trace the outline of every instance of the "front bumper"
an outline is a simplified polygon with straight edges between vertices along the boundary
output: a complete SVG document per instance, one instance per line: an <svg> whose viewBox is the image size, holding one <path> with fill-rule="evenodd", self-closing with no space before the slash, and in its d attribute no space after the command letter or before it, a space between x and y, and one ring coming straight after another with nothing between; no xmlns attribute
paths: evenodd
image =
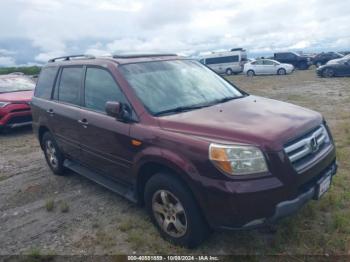
<svg viewBox="0 0 350 262"><path fill-rule="evenodd" d="M219 229L230 230L250 229L260 227L278 222L281 219L289 216L295 213L302 208L305 204L311 200L318 200L318 187L321 181L323 181L325 177L329 176L333 177L336 173L337 169L337 165L334 161L329 167L320 174L318 179L311 185L302 192L295 198L290 200L286 200L279 203L275 206L275 210L273 215L269 217L256 218L250 221L239 227L235 226L220 226Z"/></svg>
<svg viewBox="0 0 350 262"><path fill-rule="evenodd" d="M23 106L20 108L15 108L11 110L7 111L3 110L0 114L0 127L14 128L24 126L31 125L32 123L32 118L31 111L29 107L23 107Z"/></svg>
<svg viewBox="0 0 350 262"><path fill-rule="evenodd" d="M267 156L272 163L276 163L271 168L271 173L264 176L258 175L249 179L232 179L225 181L206 178L201 184L200 195L196 194L197 199L210 226L215 229L241 229L254 227L262 225L266 223L272 223L295 212L315 195L315 188L319 182L330 168L334 169L334 175L336 171L336 158L335 149L333 146L329 152L320 158L318 162L302 173L297 173L284 159L284 154L280 153L272 153ZM208 173L213 170L207 170Z"/></svg>

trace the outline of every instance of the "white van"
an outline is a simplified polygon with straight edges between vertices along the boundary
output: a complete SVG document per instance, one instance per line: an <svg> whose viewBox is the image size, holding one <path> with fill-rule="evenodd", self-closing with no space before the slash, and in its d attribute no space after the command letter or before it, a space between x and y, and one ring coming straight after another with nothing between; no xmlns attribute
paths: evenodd
<svg viewBox="0 0 350 262"><path fill-rule="evenodd" d="M231 51L220 52L216 52L209 55L204 56L199 60L202 64L206 65L216 72L220 74L224 74L230 75L239 73L243 71L244 64L247 62L247 57L246 50L239 48L231 49Z"/></svg>

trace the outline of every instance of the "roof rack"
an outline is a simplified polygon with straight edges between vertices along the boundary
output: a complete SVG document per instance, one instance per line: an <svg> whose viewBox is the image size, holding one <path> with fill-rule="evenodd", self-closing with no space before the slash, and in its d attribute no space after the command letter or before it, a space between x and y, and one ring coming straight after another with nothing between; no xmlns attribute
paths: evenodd
<svg viewBox="0 0 350 262"><path fill-rule="evenodd" d="M172 56L177 56L177 54L129 54L131 55L126 54L124 55L113 55L113 58L123 58L121 59L136 58L151 57L155 57Z"/></svg>
<svg viewBox="0 0 350 262"><path fill-rule="evenodd" d="M72 58L75 59L95 59L95 56L89 55L70 55L72 56L67 56L57 57L49 60L48 62L51 63L56 62L56 60L68 61L72 59Z"/></svg>

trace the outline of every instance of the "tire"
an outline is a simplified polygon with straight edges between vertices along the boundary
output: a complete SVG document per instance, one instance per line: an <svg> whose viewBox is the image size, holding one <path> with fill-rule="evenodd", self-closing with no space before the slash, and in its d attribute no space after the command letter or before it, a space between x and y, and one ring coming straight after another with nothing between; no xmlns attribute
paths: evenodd
<svg viewBox="0 0 350 262"><path fill-rule="evenodd" d="M227 75L232 75L233 73L232 69L228 68L228 70L227 68L225 72L226 74Z"/></svg>
<svg viewBox="0 0 350 262"><path fill-rule="evenodd" d="M334 74L334 70L330 68L327 68L322 71L322 76L325 77L332 77L336 74Z"/></svg>
<svg viewBox="0 0 350 262"><path fill-rule="evenodd" d="M47 164L55 175L64 175L65 167L64 169L63 163L64 159L63 155L59 149L55 140L51 134L52 133L46 132L43 136L41 142Z"/></svg>
<svg viewBox="0 0 350 262"><path fill-rule="evenodd" d="M318 62L315 64L317 68L323 65L322 64L321 62L320 62Z"/></svg>
<svg viewBox="0 0 350 262"><path fill-rule="evenodd" d="M286 70L284 68L280 68L277 72L278 75L286 75Z"/></svg>
<svg viewBox="0 0 350 262"><path fill-rule="evenodd" d="M145 187L144 199L147 211L150 216L152 221L164 239L174 244L189 248L193 248L197 246L206 239L210 232L210 229L202 215L200 209L191 193L187 188L187 186L171 174L165 173L158 173L151 177ZM167 229L163 229L165 225Z"/></svg>
<svg viewBox="0 0 350 262"><path fill-rule="evenodd" d="M255 72L252 70L248 70L246 74L247 74L247 76L251 77L255 76Z"/></svg>

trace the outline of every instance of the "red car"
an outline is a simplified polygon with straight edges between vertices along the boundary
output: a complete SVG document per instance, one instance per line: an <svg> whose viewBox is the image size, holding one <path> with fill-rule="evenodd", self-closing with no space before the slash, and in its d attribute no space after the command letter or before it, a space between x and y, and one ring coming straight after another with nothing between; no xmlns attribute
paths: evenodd
<svg viewBox="0 0 350 262"><path fill-rule="evenodd" d="M4 76L0 76L0 131L6 128L13 128L27 125L31 125L32 121L31 110L29 105L31 101L33 95L33 91L36 83L29 78L24 76L14 75L6 75Z"/></svg>

